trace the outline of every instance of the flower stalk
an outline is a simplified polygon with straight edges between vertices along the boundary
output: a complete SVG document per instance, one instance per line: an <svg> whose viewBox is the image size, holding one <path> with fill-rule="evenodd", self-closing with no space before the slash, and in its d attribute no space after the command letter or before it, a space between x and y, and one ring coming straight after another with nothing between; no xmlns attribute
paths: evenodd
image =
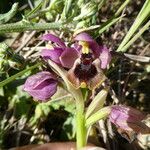
<svg viewBox="0 0 150 150"><path fill-rule="evenodd" d="M86 146L87 140L86 142L87 136L87 129L85 125L85 120L84 105L84 101L79 101L81 100L77 101L76 102L76 141L77 149L84 148L82 147Z"/></svg>
<svg viewBox="0 0 150 150"><path fill-rule="evenodd" d="M36 64L28 68L23 70L23 71L18 72L17 74L13 75L10 77L0 82L0 88L7 84L11 82L17 78L25 74L25 73L38 67L41 66L41 63L37 63L39 64Z"/></svg>
<svg viewBox="0 0 150 150"><path fill-rule="evenodd" d="M35 31L40 31L54 29L61 29L61 28L65 29L65 28L62 24L57 22L57 23L54 22L50 23L30 23L21 21L21 22L6 24L4 24L0 25L0 33L4 33L17 32L30 31L37 30Z"/></svg>

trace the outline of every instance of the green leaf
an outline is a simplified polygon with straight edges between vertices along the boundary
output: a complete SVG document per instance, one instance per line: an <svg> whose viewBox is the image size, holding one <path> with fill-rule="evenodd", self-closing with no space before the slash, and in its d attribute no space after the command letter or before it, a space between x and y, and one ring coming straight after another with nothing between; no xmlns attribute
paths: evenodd
<svg viewBox="0 0 150 150"><path fill-rule="evenodd" d="M115 14L115 16L118 16L128 4L131 0L126 0L119 8Z"/></svg>
<svg viewBox="0 0 150 150"><path fill-rule="evenodd" d="M79 27L78 29L78 26L76 26L76 29L74 30L74 33L73 36L75 37L78 34L82 32L86 32L91 30L93 30L100 27L100 25L94 25L89 27L84 27L82 26L82 28ZM79 29L79 28L81 28Z"/></svg>
<svg viewBox="0 0 150 150"><path fill-rule="evenodd" d="M126 0L119 8L115 14L113 16L100 26L100 28L96 31L95 35L97 35L94 37L97 37L112 26L114 24L122 18L125 16L123 15L119 16L121 17L116 17L120 15L120 14L123 10L128 4L131 0Z"/></svg>
<svg viewBox="0 0 150 150"><path fill-rule="evenodd" d="M5 42L1 42L0 45L0 71L6 71L11 67L15 69L19 69L21 67L25 64L25 60L24 60L23 56L20 55L14 52ZM7 67L8 65L8 69Z"/></svg>
<svg viewBox="0 0 150 150"><path fill-rule="evenodd" d="M38 67L42 64L40 63L37 64L22 71L4 80L0 82L0 88L9 83L10 82L11 82L16 79L16 78L21 76L25 74L25 73Z"/></svg>
<svg viewBox="0 0 150 150"><path fill-rule="evenodd" d="M63 125L61 135L60 135L63 140L71 140L75 138L75 130L76 132L75 125L75 120L74 115L69 115L69 117L67 117L67 118Z"/></svg>
<svg viewBox="0 0 150 150"><path fill-rule="evenodd" d="M8 22L17 12L18 7L18 3L14 3L12 6L11 10L8 12L4 14L0 14L0 24L2 24Z"/></svg>
<svg viewBox="0 0 150 150"><path fill-rule="evenodd" d="M98 10L100 10L104 4L105 4L106 0L100 0L99 4L98 5Z"/></svg>
<svg viewBox="0 0 150 150"><path fill-rule="evenodd" d="M74 21L78 21L76 20L84 19L96 14L97 10L98 12L98 8L96 4L97 3L95 3L91 1L89 2L84 5L83 6L81 9L81 13L72 20Z"/></svg>
<svg viewBox="0 0 150 150"><path fill-rule="evenodd" d="M63 88L65 87L58 86L57 88L57 92L52 96L50 101L47 102L49 105L55 109L59 109L61 107L65 108L63 109L66 110L68 112L72 113L73 115L75 112L75 103L74 99L70 93L67 93L69 92L65 89Z"/></svg>
<svg viewBox="0 0 150 150"><path fill-rule="evenodd" d="M104 119L110 114L111 108L109 107L105 107L101 109L92 115L86 120L86 125L85 123L86 127L90 128L89 127L98 121L102 119Z"/></svg>
<svg viewBox="0 0 150 150"><path fill-rule="evenodd" d="M100 28L99 29L98 33L101 34L108 29L114 24L122 18L125 16L119 16L121 17L113 18L111 19L102 24Z"/></svg>
<svg viewBox="0 0 150 150"><path fill-rule="evenodd" d="M42 6L44 2L43 0L42 0L39 4L26 15L25 14L25 18L27 18L27 19L32 15L39 11Z"/></svg>
<svg viewBox="0 0 150 150"><path fill-rule="evenodd" d="M16 32L31 31L35 30L38 31L46 30L55 29L64 29L66 30L67 28L65 26L64 27L62 23L55 22L47 23L31 23L29 22L25 23L22 21L19 22L6 24L4 24L0 25L0 34L5 33Z"/></svg>
<svg viewBox="0 0 150 150"><path fill-rule="evenodd" d="M145 21L146 20L149 15L150 17L150 0L146 0L146 1L143 6L141 10L135 20L128 32L119 46L117 50L118 51L125 51L127 50L122 50L122 49L130 40L133 35Z"/></svg>
<svg viewBox="0 0 150 150"><path fill-rule="evenodd" d="M86 112L86 117L87 119L90 115L99 110L103 107L105 101L108 93L108 89L104 89L100 91L94 98L88 108Z"/></svg>
<svg viewBox="0 0 150 150"><path fill-rule="evenodd" d="M61 20L68 20L68 16L69 12L73 9L71 7L73 3L73 0L65 0L65 5L63 11L61 15Z"/></svg>
<svg viewBox="0 0 150 150"><path fill-rule="evenodd" d="M135 34L133 38L131 38L129 42L121 48L121 51L124 52L138 39L150 26L150 21L148 21L139 31L137 34Z"/></svg>
<svg viewBox="0 0 150 150"><path fill-rule="evenodd" d="M0 96L4 96L4 89L2 88L0 88Z"/></svg>
<svg viewBox="0 0 150 150"><path fill-rule="evenodd" d="M0 42L0 58L4 58L7 54L7 58L8 57L12 56L13 53L11 48L9 48L9 46L4 42Z"/></svg>
<svg viewBox="0 0 150 150"><path fill-rule="evenodd" d="M50 114L51 108L49 105L50 104L44 103L38 103L40 104L36 105L35 112L35 117L38 119L42 117L44 117L48 116L49 112Z"/></svg>

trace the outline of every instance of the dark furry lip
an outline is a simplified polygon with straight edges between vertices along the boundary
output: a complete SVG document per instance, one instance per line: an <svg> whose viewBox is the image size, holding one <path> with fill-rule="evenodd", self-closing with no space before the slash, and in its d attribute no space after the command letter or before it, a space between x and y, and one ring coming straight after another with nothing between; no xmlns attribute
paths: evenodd
<svg viewBox="0 0 150 150"><path fill-rule="evenodd" d="M100 66L101 63L99 59L95 59L93 55L93 53L83 54L83 52L80 56L80 58L76 59L76 60L72 68L68 71L67 76L68 79L71 83L76 89L81 88L87 88L91 90L95 89L96 88L101 85L101 84L106 78L106 77L103 72Z"/></svg>
<svg viewBox="0 0 150 150"><path fill-rule="evenodd" d="M74 71L75 76L81 81L87 81L94 77L97 73L97 71L96 67L92 64L93 60L93 57L91 53L87 54L82 54L81 57L81 63L77 65Z"/></svg>

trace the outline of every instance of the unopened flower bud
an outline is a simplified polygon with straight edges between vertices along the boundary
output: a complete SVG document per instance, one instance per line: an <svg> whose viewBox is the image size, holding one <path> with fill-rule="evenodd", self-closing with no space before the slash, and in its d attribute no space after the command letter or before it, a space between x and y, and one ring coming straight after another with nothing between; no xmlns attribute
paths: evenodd
<svg viewBox="0 0 150 150"><path fill-rule="evenodd" d="M120 106L114 105L116 106L112 106L112 109L109 117L111 122L121 129L128 131L133 131L137 133L143 131L143 127L144 128L146 129L147 127L142 121L145 117L145 115L141 112L138 110L131 107L121 106Z"/></svg>
<svg viewBox="0 0 150 150"><path fill-rule="evenodd" d="M73 19L74 21L82 19L88 18L88 17L93 15L96 14L97 10L98 12L98 8L96 4L92 2L90 2L88 3L81 8L81 12L80 15L79 15Z"/></svg>
<svg viewBox="0 0 150 150"><path fill-rule="evenodd" d="M39 100L43 102L45 102L50 99L52 95L54 95L57 89L57 82L56 77L49 72L45 71L41 71L43 72L40 72L36 74L29 77L26 81L23 88L25 92L26 91L27 92L33 97L37 100Z"/></svg>

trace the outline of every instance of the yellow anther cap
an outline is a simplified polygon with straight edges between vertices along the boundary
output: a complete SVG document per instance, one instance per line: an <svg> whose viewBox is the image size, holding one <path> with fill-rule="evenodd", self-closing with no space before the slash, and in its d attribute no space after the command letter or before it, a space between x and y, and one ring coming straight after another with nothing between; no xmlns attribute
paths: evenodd
<svg viewBox="0 0 150 150"><path fill-rule="evenodd" d="M79 45L83 46L82 47L82 53L84 54L88 54L90 52L89 47L89 43L84 41L79 41Z"/></svg>

